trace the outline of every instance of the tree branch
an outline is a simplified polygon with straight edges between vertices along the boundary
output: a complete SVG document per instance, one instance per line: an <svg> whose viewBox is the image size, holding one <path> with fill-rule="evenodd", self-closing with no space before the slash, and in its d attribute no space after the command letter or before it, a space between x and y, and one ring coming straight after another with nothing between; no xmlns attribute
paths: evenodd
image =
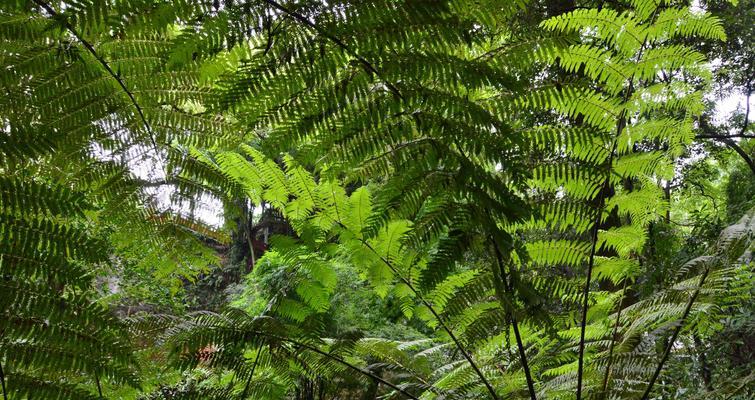
<svg viewBox="0 0 755 400"><path fill-rule="evenodd" d="M720 140L724 143L731 148L738 154L742 157L749 167L755 176L755 162L735 141L728 139L726 140Z"/></svg>
<svg viewBox="0 0 755 400"><path fill-rule="evenodd" d="M156 187L174 185L178 184L180 182L167 179L158 180L156 181L152 181L140 179L133 179L134 183L135 183L141 187Z"/></svg>
<svg viewBox="0 0 755 400"><path fill-rule="evenodd" d="M95 380L98 392L98 395L100 399L104 399L102 392L102 390L98 374L96 372L95 374Z"/></svg>
<svg viewBox="0 0 755 400"><path fill-rule="evenodd" d="M699 134L694 137L697 139L714 139L721 140L739 138L743 138L748 139L755 138L755 135L751 135L740 133L736 134L730 135L704 134Z"/></svg>
<svg viewBox="0 0 755 400"><path fill-rule="evenodd" d="M745 162L749 167L755 176L755 162L732 138L755 138L755 136L751 136L743 134L731 135L703 134L699 135L696 135L696 138L703 139L710 139L722 142L736 152ZM712 130L705 121L701 119L701 124L700 125L703 130Z"/></svg>
<svg viewBox="0 0 755 400"><path fill-rule="evenodd" d="M253 240L253 233L251 227L251 222L248 216L249 211L253 214L254 206L250 201L250 205L248 213L246 207L246 200L244 200L244 207L241 207L242 221L244 228L244 233L246 237L249 248L252 267L251 265L252 271L256 265L256 259L254 251Z"/></svg>
<svg viewBox="0 0 755 400"><path fill-rule="evenodd" d="M746 92L744 121L740 130L738 133L730 135L722 135L711 133L707 133L696 135L696 138L701 139L711 139L719 141L725 144L737 153L747 164L754 175L755 175L755 161L732 139L736 138L753 139L755 135L749 135L746 133L749 127L750 101L752 89L752 80L748 79L746 86ZM707 123L705 119L700 118L700 128L705 132L715 132L715 130Z"/></svg>
<svg viewBox="0 0 755 400"><path fill-rule="evenodd" d="M745 134L748 129L749 125L750 102L750 98L752 90L752 77L748 75L748 80L746 86L745 110L743 124L741 130L739 134L740 136ZM748 72L749 70L752 68L748 68Z"/></svg>

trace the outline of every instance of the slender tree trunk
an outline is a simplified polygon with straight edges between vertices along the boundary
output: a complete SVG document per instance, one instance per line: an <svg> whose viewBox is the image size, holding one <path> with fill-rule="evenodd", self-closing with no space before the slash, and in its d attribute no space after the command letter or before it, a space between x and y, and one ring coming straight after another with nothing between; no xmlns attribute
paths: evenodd
<svg viewBox="0 0 755 400"><path fill-rule="evenodd" d="M594 267L597 250L598 238L603 212L605 205L605 199L609 192L610 186L610 176L612 169L613 159L616 146L616 138L611 148L611 152L607 162L607 176L601 190L598 195L598 205L596 208L596 217L591 232L591 242L583 293L582 292L583 302L581 312L580 337L578 348L578 362L576 400L582 400L582 388L584 372L584 360L585 338L589 300L590 287L592 283L592 272ZM624 128L625 120L622 115L617 126L617 137Z"/></svg>
<svg viewBox="0 0 755 400"><path fill-rule="evenodd" d="M665 216L665 221L667 224L671 222L670 219L670 215L671 193L671 182L667 181L664 188L664 192L665 198L669 206L666 211Z"/></svg>

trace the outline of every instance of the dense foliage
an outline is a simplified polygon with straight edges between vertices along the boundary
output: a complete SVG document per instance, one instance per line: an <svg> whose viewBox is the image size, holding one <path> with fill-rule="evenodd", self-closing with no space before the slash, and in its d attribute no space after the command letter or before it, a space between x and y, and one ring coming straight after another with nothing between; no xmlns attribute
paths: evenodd
<svg viewBox="0 0 755 400"><path fill-rule="evenodd" d="M755 246L755 145L749 110L753 81L753 2L637 0L612 2L527 0L505 1L317 1L9 0L0 5L0 311L0 377L3 399L570 399L749 399L755 392L755 335L753 261ZM730 115L715 108L730 93L739 93L745 105Z"/></svg>

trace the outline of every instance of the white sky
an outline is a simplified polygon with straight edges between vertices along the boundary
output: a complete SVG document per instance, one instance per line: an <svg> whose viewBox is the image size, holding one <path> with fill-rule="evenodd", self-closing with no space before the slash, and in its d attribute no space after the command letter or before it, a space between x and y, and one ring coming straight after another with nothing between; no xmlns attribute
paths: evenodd
<svg viewBox="0 0 755 400"><path fill-rule="evenodd" d="M725 121L738 110L744 113L746 96L740 92L735 92L718 101L717 101L715 110L714 123L720 124ZM748 120L751 121L755 120L755 97L751 97L749 102L751 111Z"/></svg>

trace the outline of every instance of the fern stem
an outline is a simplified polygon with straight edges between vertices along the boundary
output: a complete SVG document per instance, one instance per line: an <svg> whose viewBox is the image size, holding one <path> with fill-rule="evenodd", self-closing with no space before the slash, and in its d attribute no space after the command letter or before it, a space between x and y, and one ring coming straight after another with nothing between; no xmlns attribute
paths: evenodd
<svg viewBox="0 0 755 400"><path fill-rule="evenodd" d="M485 385L493 400L499 400L497 393L490 383L476 364L473 359L450 328L445 323L438 313L432 306L405 277L403 277L391 263L383 257L368 243L363 239L359 239L362 244L370 250L373 254L377 255L384 264L414 293L417 298L431 313L438 322L441 327L449 336L475 373ZM345 227L342 223L338 222L340 226Z"/></svg>
<svg viewBox="0 0 755 400"><path fill-rule="evenodd" d="M616 320L613 329L609 346L608 360L604 377L602 385L602 393L604 397L607 395L609 378L612 366L613 358L613 354L619 326L621 313L623 309L622 304L626 295L626 290L628 279L625 279L622 291L622 296L619 302L619 307L617 313Z"/></svg>
<svg viewBox="0 0 755 400"><path fill-rule="evenodd" d="M322 36L336 44L336 45L355 58L367 69L381 80L386 87L398 98L403 99L403 97L397 87L382 76L382 75L374 66L374 65L345 44L343 41L329 33L302 15L289 9L273 0L264 0L264 2L276 9L286 14L310 28Z"/></svg>
<svg viewBox="0 0 755 400"><path fill-rule="evenodd" d="M4 400L8 400L8 399L5 382L5 376L2 368L2 364L0 361L0 384L2 387L3 398Z"/></svg>
<svg viewBox="0 0 755 400"><path fill-rule="evenodd" d="M381 73L367 60L349 47L342 41L338 38L328 33L305 17L300 14L290 10L278 3L272 0L263 0L268 4L278 10L288 15L317 32L320 35L331 41L341 48L347 53L354 57L368 69L371 73L375 74L392 93L400 99L404 98L396 86L383 77ZM485 377L474 361L471 356L464 348L448 326L443 321L439 315L435 310L419 293L409 281L399 274L397 270L386 260L382 257L365 241L360 241L382 260L392 271L405 284L430 311L443 329L447 332L456 346L484 384L494 400L498 400L498 397L494 389ZM344 226L338 220L339 225Z"/></svg>
<svg viewBox="0 0 755 400"><path fill-rule="evenodd" d="M95 373L95 380L98 392L99 398L102 399L104 398L102 392L102 390L99 378L97 373Z"/></svg>
<svg viewBox="0 0 755 400"><path fill-rule="evenodd" d="M399 392L407 398L414 400L419 400L418 398L399 387L371 372L358 367L341 358L328 353L317 348L292 339L275 335L261 333L259 334L267 335L281 341L290 343L298 347L314 352L339 363L349 368L389 387Z"/></svg>
<svg viewBox="0 0 755 400"><path fill-rule="evenodd" d="M133 93L128 88L125 83L120 77L101 56L97 53L92 44L82 37L80 33L51 6L42 0L33 0L37 5L41 7L49 13L51 17L60 20L63 25L87 50L101 65L105 70L118 84L128 97L138 114L149 136L151 143L158 154L158 147L156 143L152 129L145 116L143 110L137 101Z"/></svg>
<svg viewBox="0 0 755 400"><path fill-rule="evenodd" d="M426 308L427 307L441 326L449 335L451 339L486 387L493 399L497 400L499 399L494 389L476 364L471 356L463 346L452 330L448 327L434 308L421 296L417 294L418 298ZM409 287L416 293L417 293L412 286ZM407 281L402 278L405 284Z"/></svg>
<svg viewBox="0 0 755 400"><path fill-rule="evenodd" d="M624 108L619 115L617 123L617 129L613 139L610 153L607 162L607 166L608 170L604 186L600 193L599 205L593 229L590 254L584 292L580 335L578 365L577 400L581 400L582 396L583 366L584 368L584 351L586 323L586 319L588 308L588 298L591 280L591 275L594 264L599 227L605 203L605 198L608 194L608 189L610 189L610 178L612 171L612 166L614 155L616 151L618 139L627 122L626 108ZM628 79L628 85L623 95L622 104L626 104L634 90L634 82L635 72ZM642 42L636 56L636 60L638 63L641 59L647 44L647 37ZM652 21L658 12L657 7L648 21ZM599 9L602 9L603 1L599 5Z"/></svg>
<svg viewBox="0 0 755 400"><path fill-rule="evenodd" d="M246 398L249 388L255 372L256 367L258 364L259 360L262 350L262 346L259 346L253 365L248 378L245 385L244 390L241 397L242 400Z"/></svg>
<svg viewBox="0 0 755 400"><path fill-rule="evenodd" d="M509 295L510 297L513 293L513 282L508 279L505 270L502 253L496 241L492 240L498 264L499 273L497 289L502 282L503 289L499 296L502 305L506 311L507 316L512 326L514 333L520 358L520 362L524 371L529 393L532 400L536 400L536 393L528 362L526 353L518 327L518 322L511 308L507 307L504 296Z"/></svg>
<svg viewBox="0 0 755 400"><path fill-rule="evenodd" d="M610 153L606 162L607 172L603 187L597 196L599 196L596 216L591 235L591 241L590 252L583 295L583 299L578 359L577 387L576 400L582 400L582 387L584 371L584 351L585 343L586 321L589 304L588 300L589 296L591 281L591 276L595 261L597 245L598 234L606 199L609 194L613 160L616 150L619 137L626 126L627 122L626 107L620 113L616 125L617 129L612 141ZM623 95L622 104L624 104L628 101L634 90L634 73L628 78L628 85ZM641 45L637 55L636 59L638 62L641 58L647 43L647 38ZM652 19L657 11L655 10L651 19Z"/></svg>
<svg viewBox="0 0 755 400"><path fill-rule="evenodd" d="M582 400L582 387L584 371L584 355L587 314L589 307L589 297L592 271L594 266L597 247L598 235L604 207L605 205L605 197L608 193L610 186L610 176L616 144L616 140L614 140L610 155L607 161L608 175L605 180L602 188L598 195L599 197L595 220L592 228L590 252L589 257L584 287L582 295L583 299L581 318L580 338L578 350L578 363L576 400ZM624 119L623 114L616 130L620 133L623 128L623 123Z"/></svg>
<svg viewBox="0 0 755 400"><path fill-rule="evenodd" d="M665 363L669 357L674 344L690 312L693 305L696 300L710 270L709 266L705 268L697 287L688 301L684 311L674 330L670 339L667 344L662 357L654 372L644 393L641 399L643 400L647 400L657 379L661 372Z"/></svg>

